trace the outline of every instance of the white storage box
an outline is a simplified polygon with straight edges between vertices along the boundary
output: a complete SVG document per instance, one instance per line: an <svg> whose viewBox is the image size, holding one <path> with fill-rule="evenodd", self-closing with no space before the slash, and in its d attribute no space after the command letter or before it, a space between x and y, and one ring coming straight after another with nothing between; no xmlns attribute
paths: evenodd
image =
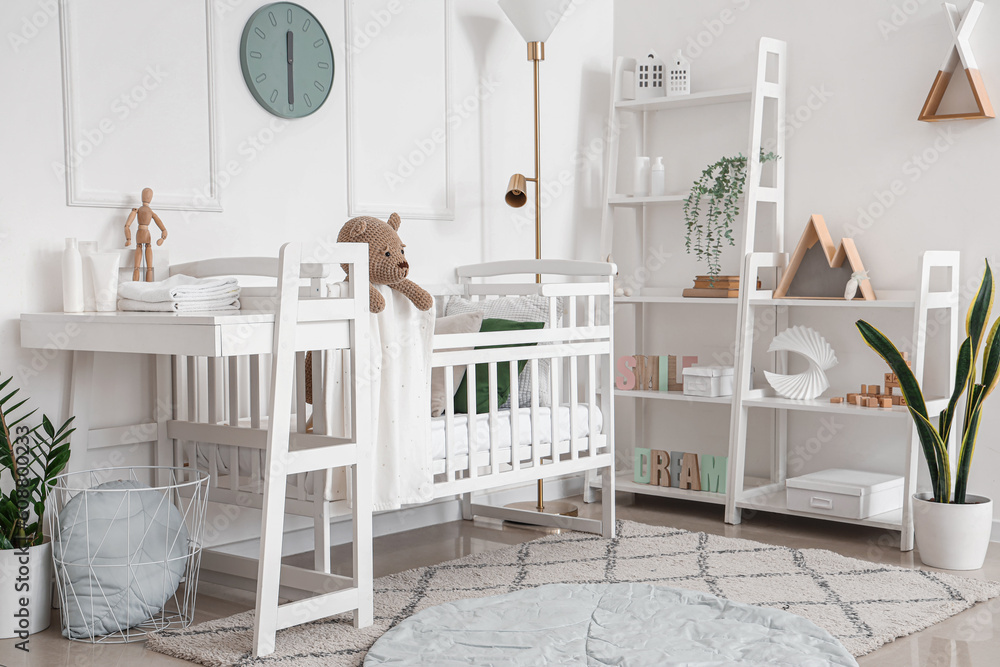
<svg viewBox="0 0 1000 667"><path fill-rule="evenodd" d="M692 366L683 369L684 394L692 396L712 397L731 396L733 392L733 367L717 366Z"/></svg>
<svg viewBox="0 0 1000 667"><path fill-rule="evenodd" d="M787 505L790 510L855 519L862 519L900 509L903 503L904 477L886 474L842 469L829 469L786 480Z"/></svg>

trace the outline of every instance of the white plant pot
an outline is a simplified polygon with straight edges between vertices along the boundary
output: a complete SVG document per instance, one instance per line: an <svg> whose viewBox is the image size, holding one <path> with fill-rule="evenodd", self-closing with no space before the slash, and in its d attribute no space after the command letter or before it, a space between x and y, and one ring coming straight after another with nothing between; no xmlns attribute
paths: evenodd
<svg viewBox="0 0 1000 667"><path fill-rule="evenodd" d="M983 496L967 495L967 504L939 503L933 502L931 493L918 493L913 496L913 513L916 543L921 561L931 567L952 570L974 570L982 568L990 541L993 514L992 509L992 500Z"/></svg>
<svg viewBox="0 0 1000 667"><path fill-rule="evenodd" d="M25 632L32 634L46 629L50 623L52 586L52 566L51 543L47 541L41 545L27 548L27 555L19 549L0 551L0 639L26 638Z"/></svg>

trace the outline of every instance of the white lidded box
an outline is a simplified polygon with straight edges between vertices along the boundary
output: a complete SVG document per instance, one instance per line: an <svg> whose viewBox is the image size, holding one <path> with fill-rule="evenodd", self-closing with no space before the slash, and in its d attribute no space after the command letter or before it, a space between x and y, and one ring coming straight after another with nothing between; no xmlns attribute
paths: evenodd
<svg viewBox="0 0 1000 667"><path fill-rule="evenodd" d="M904 477L887 474L843 469L829 469L786 479L787 505L790 510L855 519L863 519L900 509L903 503Z"/></svg>
<svg viewBox="0 0 1000 667"><path fill-rule="evenodd" d="M691 396L712 397L731 396L733 392L733 377L734 371L733 367L719 366L690 366L682 370L684 389L684 394Z"/></svg>

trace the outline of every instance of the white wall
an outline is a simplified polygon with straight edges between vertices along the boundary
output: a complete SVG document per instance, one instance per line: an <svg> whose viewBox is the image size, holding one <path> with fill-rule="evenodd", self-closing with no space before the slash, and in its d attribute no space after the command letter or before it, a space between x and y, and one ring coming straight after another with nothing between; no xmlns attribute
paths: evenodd
<svg viewBox="0 0 1000 667"><path fill-rule="evenodd" d="M98 240L104 249L120 247L127 209L67 207L64 182L53 167L64 161L60 41L56 0L15 0L5 3L0 21L0 77L6 91L0 117L0 264L4 269L5 298L0 303L0 372L11 375L46 414L65 418L68 398L69 354L20 349L18 313L61 310L59 255L66 236ZM346 126L343 0L314 0L306 4L323 23L338 51L334 90L327 104L313 116L285 123L270 116L253 101L242 80L237 54L242 25L261 2L213 0L220 169L235 161L236 171L222 189L222 213L160 211L171 234L167 242L173 262L210 256L274 254L282 241L334 239L347 217L346 172ZM530 214L510 212L501 200L510 172L531 170L531 73L523 42L493 1L454 0L451 96L461 120L454 128L457 208L455 221L404 220L402 231L417 282L449 282L454 266L478 261L530 257L534 246ZM600 153L588 152L591 139L601 135L609 86L613 14L610 0L567 0L567 15L550 40L543 68L543 178L562 183L546 210L546 256L577 257L595 245L599 227ZM102 354L97 369L100 396L92 420L93 428L149 419L149 394L134 389L150 387L150 365L135 359ZM109 449L89 457L89 464L143 462L149 458L147 445ZM393 109L364 109L392 124L420 99L406 99ZM110 0L88 0L89 9L73 0L74 12L102 12L113 23ZM219 538L220 542L255 534L252 522ZM115 26L121 31L156 31L156 22ZM186 170L187 153L166 156L175 170ZM135 145L134 169L143 169L142 145ZM368 48L394 48L375 39ZM405 9L393 20L406 21Z"/></svg>
<svg viewBox="0 0 1000 667"><path fill-rule="evenodd" d="M963 309L979 281L984 256L1000 267L1000 230L993 196L1000 120L924 124L915 120L951 41L940 3L921 0L850 0L806 3L792 0L617 0L615 7L615 54L635 57L655 49L665 58L681 47L692 61L693 91L748 84L752 80L758 38L768 36L788 41L787 155L787 244L794 245L811 213L823 213L835 238L846 232L854 236L877 289L914 289L918 253L930 249L962 250ZM746 113L715 110L683 117L690 133L660 144L673 165L673 183L680 189L723 152L746 151ZM832 441L802 459L802 472L833 466L852 466L901 471L903 446L899 430L876 430L864 419L840 424ZM847 391L864 382L881 384L883 365L860 341L851 324L858 313L793 316L792 323L810 323L829 337L842 363L830 375L834 391ZM992 402L983 423L970 489L997 498L1000 494L1000 409ZM989 92L1000 101L1000 45L993 37L1000 29L1000 5L988 2L971 42ZM680 209L664 214L655 239L673 253L682 277L693 273L696 267L683 253ZM797 415L791 422L790 449L816 435L820 426L815 418ZM878 313L878 320L895 338L910 338L911 323L901 316ZM959 111L970 97L962 90L950 92L941 111ZM665 273L653 278L653 283L676 284ZM724 271L736 271L735 256L729 255ZM928 345L940 345L944 333L940 331ZM930 374L940 379L940 368Z"/></svg>

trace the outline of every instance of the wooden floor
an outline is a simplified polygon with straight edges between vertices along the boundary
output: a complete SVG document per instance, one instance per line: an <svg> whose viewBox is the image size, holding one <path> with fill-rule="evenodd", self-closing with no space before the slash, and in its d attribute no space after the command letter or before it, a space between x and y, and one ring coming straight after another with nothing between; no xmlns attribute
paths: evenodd
<svg viewBox="0 0 1000 667"><path fill-rule="evenodd" d="M906 567L920 565L916 552L898 552L898 534L842 524L760 513L737 527L723 524L723 508L678 500L641 497L629 506L627 496L620 496L619 518L799 548L820 548L863 559ZM986 667L1000 664L1000 599L975 607L923 631L898 640L858 660L863 665L922 667ZM515 526L478 525L471 522L456 522L379 538L375 541L375 575L379 576L441 562L526 541L540 536L546 530ZM0 667L123 667L128 666L161 667L191 664L145 650L143 644L117 645L91 645L62 639L55 618L53 627L31 638L29 655L14 649L14 640L0 640ZM197 604L196 622L227 616L252 607L252 600L240 594L203 589ZM1000 544L992 544L984 569L963 575L1000 580ZM350 562L347 547L334 548L334 562ZM311 566L312 554L302 554L285 560ZM584 506L581 515L596 515L600 506Z"/></svg>

